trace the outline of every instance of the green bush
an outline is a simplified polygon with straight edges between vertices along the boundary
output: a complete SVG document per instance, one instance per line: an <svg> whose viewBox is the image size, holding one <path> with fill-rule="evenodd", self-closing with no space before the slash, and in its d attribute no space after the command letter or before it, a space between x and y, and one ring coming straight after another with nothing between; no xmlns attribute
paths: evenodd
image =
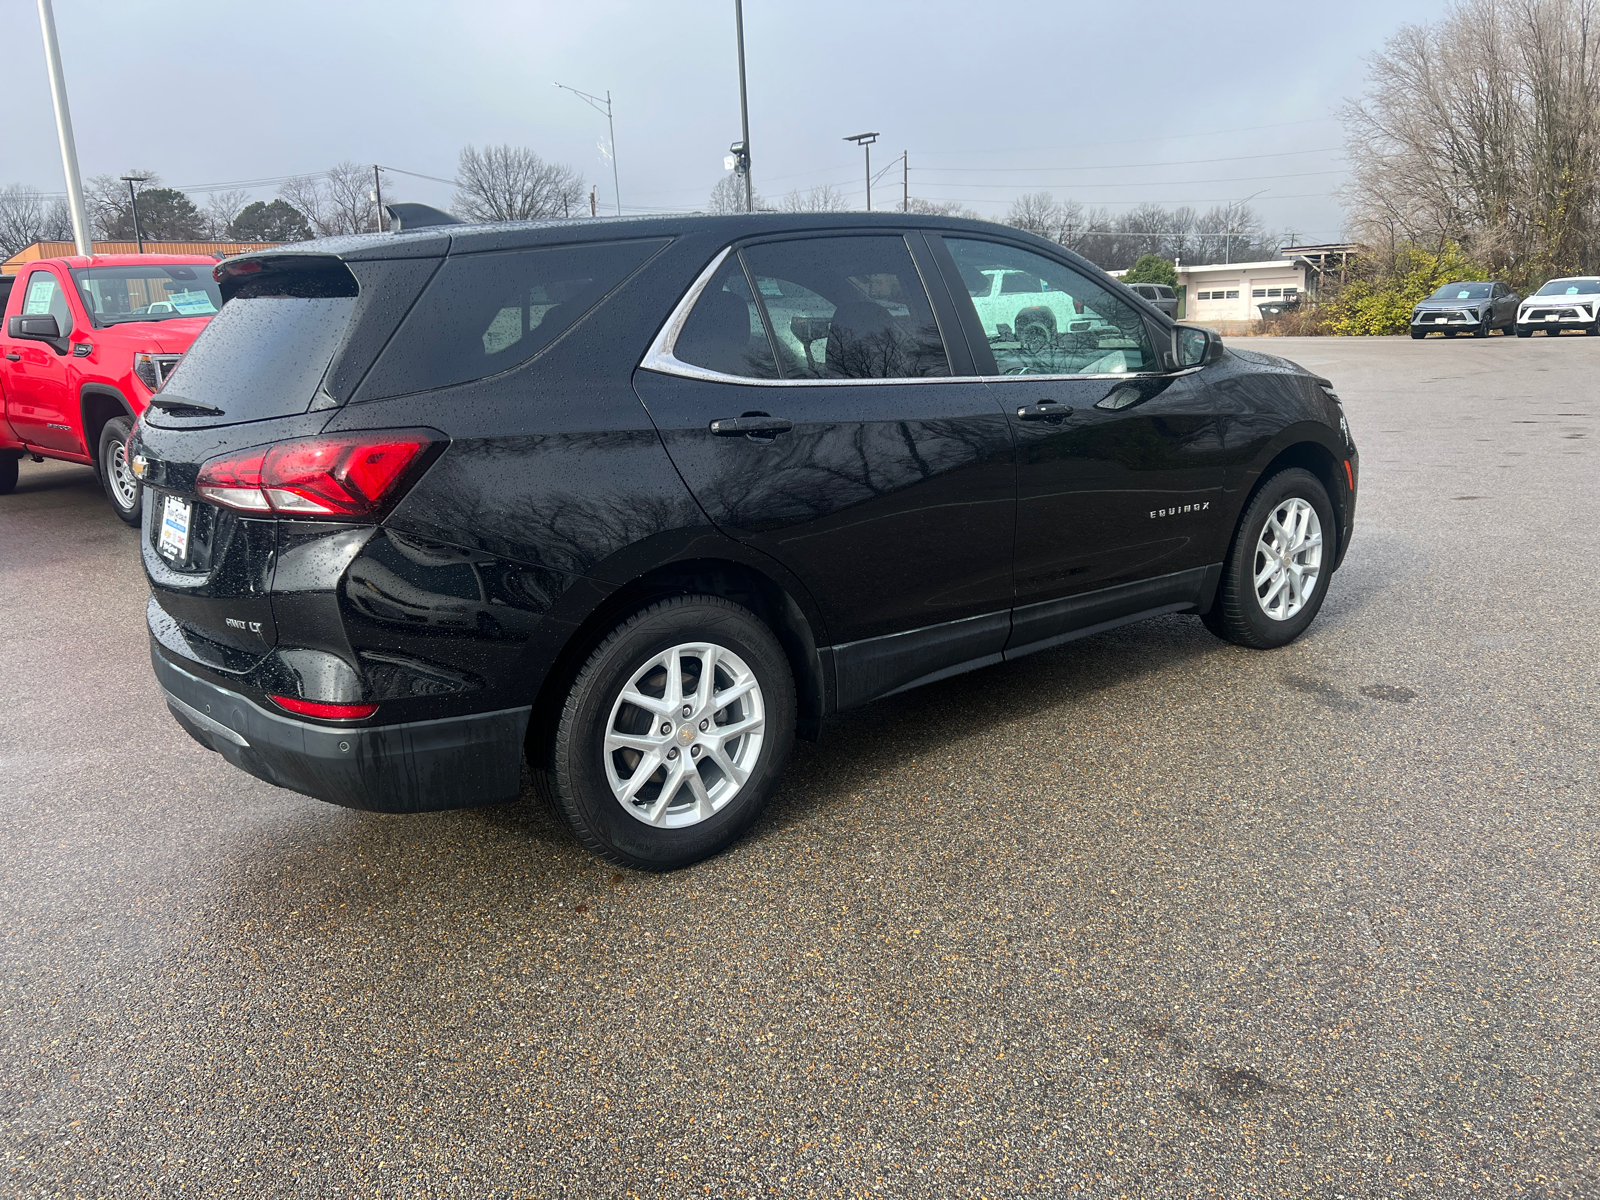
<svg viewBox="0 0 1600 1200"><path fill-rule="evenodd" d="M1162 284L1173 287L1177 286L1177 272L1172 262L1153 254L1147 254L1139 258L1123 277L1122 282L1128 284L1139 283Z"/></svg>
<svg viewBox="0 0 1600 1200"><path fill-rule="evenodd" d="M1327 306L1327 323L1332 332L1342 335L1382 335L1407 333L1413 307L1445 284L1457 280L1479 280L1493 277L1481 266L1474 262L1455 243L1447 243L1436 252L1410 245L1397 250L1389 263L1373 263L1370 276L1351 280Z"/></svg>

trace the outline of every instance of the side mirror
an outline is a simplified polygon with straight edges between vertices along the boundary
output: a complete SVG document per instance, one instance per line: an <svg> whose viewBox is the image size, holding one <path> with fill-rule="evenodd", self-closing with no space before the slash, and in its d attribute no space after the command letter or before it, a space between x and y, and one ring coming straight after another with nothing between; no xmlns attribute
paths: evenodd
<svg viewBox="0 0 1600 1200"><path fill-rule="evenodd" d="M1209 365L1221 360L1224 348L1221 337L1212 330L1196 326L1178 325L1173 329L1171 349L1168 354L1170 370L1189 370Z"/></svg>
<svg viewBox="0 0 1600 1200"><path fill-rule="evenodd" d="M10 337L20 340L34 340L46 342L61 356L68 352L68 343L61 334L56 317L50 314L37 315L20 315L9 318L7 332Z"/></svg>

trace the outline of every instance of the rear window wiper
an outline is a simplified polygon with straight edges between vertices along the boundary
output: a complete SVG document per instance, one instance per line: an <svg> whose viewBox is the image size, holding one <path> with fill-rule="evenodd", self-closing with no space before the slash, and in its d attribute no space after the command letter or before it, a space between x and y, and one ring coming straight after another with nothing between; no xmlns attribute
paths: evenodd
<svg viewBox="0 0 1600 1200"><path fill-rule="evenodd" d="M173 415L184 415L190 413L196 413L204 415L224 415L224 410L216 406L175 397L158 396L151 397L149 404Z"/></svg>

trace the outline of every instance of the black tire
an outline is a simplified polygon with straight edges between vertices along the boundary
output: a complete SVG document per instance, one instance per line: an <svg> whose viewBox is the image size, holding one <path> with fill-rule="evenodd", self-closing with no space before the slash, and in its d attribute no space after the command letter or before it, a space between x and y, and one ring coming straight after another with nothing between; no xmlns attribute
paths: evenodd
<svg viewBox="0 0 1600 1200"><path fill-rule="evenodd" d="M1412 327L1410 331L1411 338L1415 340L1423 340L1427 335L1427 330L1419 327Z"/></svg>
<svg viewBox="0 0 1600 1200"><path fill-rule="evenodd" d="M1302 634L1319 612L1330 583L1337 536L1334 513L1323 484L1312 473L1300 468L1290 468L1275 474L1258 488L1237 525L1213 606L1202 618L1208 629L1225 640L1250 648L1267 649L1284 646ZM1306 502L1316 514L1321 533L1319 569L1310 594L1296 613L1283 621L1268 615L1259 601L1254 583L1258 569L1258 544L1266 531L1269 520L1296 499Z"/></svg>
<svg viewBox="0 0 1600 1200"><path fill-rule="evenodd" d="M1531 338L1532 334L1532 329L1520 326L1515 326L1515 333L1518 338Z"/></svg>
<svg viewBox="0 0 1600 1200"><path fill-rule="evenodd" d="M0 452L0 495L12 494L18 481L19 467L21 456L20 452Z"/></svg>
<svg viewBox="0 0 1600 1200"><path fill-rule="evenodd" d="M1454 338L1457 334L1457 330L1443 330L1443 336L1447 338Z"/></svg>
<svg viewBox="0 0 1600 1200"><path fill-rule="evenodd" d="M741 837L765 807L792 749L796 715L794 682L786 655L769 629L749 611L719 596L689 595L658 601L627 618L602 640L575 676L551 738L531 747L537 784L588 849L610 862L639 869L661 871L684 867L719 852ZM604 742L623 689L660 654L696 641L731 650L757 682L764 721L745 782L710 816L678 828L659 828L632 814L611 787ZM641 709L623 707L618 714L648 718L640 735L654 738L658 719ZM701 708L676 733L692 739ZM703 782L712 759L706 755L694 767ZM677 760L678 742L669 738L662 747ZM679 677L688 682L688 662L704 663L686 657ZM680 811L676 799L668 798L668 813ZM663 760L649 778L671 769ZM680 799L690 790L686 782L674 795ZM662 723L676 725L681 713ZM624 760L612 762L619 773ZM649 796L649 783L639 790Z"/></svg>
<svg viewBox="0 0 1600 1200"><path fill-rule="evenodd" d="M121 462L124 447L131 434L133 422L124 415L108 420L100 435L97 459L97 468L103 488L113 510L128 525L138 526L141 520L142 484L132 479L125 464Z"/></svg>
<svg viewBox="0 0 1600 1200"><path fill-rule="evenodd" d="M1485 315L1480 322L1479 326L1474 332L1474 336L1480 338L1485 338L1489 337L1492 331L1491 316Z"/></svg>

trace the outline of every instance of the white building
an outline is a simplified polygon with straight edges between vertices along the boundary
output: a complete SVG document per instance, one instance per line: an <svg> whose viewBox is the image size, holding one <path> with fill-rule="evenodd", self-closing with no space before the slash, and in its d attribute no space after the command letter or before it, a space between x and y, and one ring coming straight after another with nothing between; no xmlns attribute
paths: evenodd
<svg viewBox="0 0 1600 1200"><path fill-rule="evenodd" d="M1303 260L1282 258L1266 261L1196 266L1177 265L1181 319L1201 325L1220 326L1238 325L1258 320L1261 316L1258 306L1264 302L1296 299L1306 295L1308 264Z"/></svg>

